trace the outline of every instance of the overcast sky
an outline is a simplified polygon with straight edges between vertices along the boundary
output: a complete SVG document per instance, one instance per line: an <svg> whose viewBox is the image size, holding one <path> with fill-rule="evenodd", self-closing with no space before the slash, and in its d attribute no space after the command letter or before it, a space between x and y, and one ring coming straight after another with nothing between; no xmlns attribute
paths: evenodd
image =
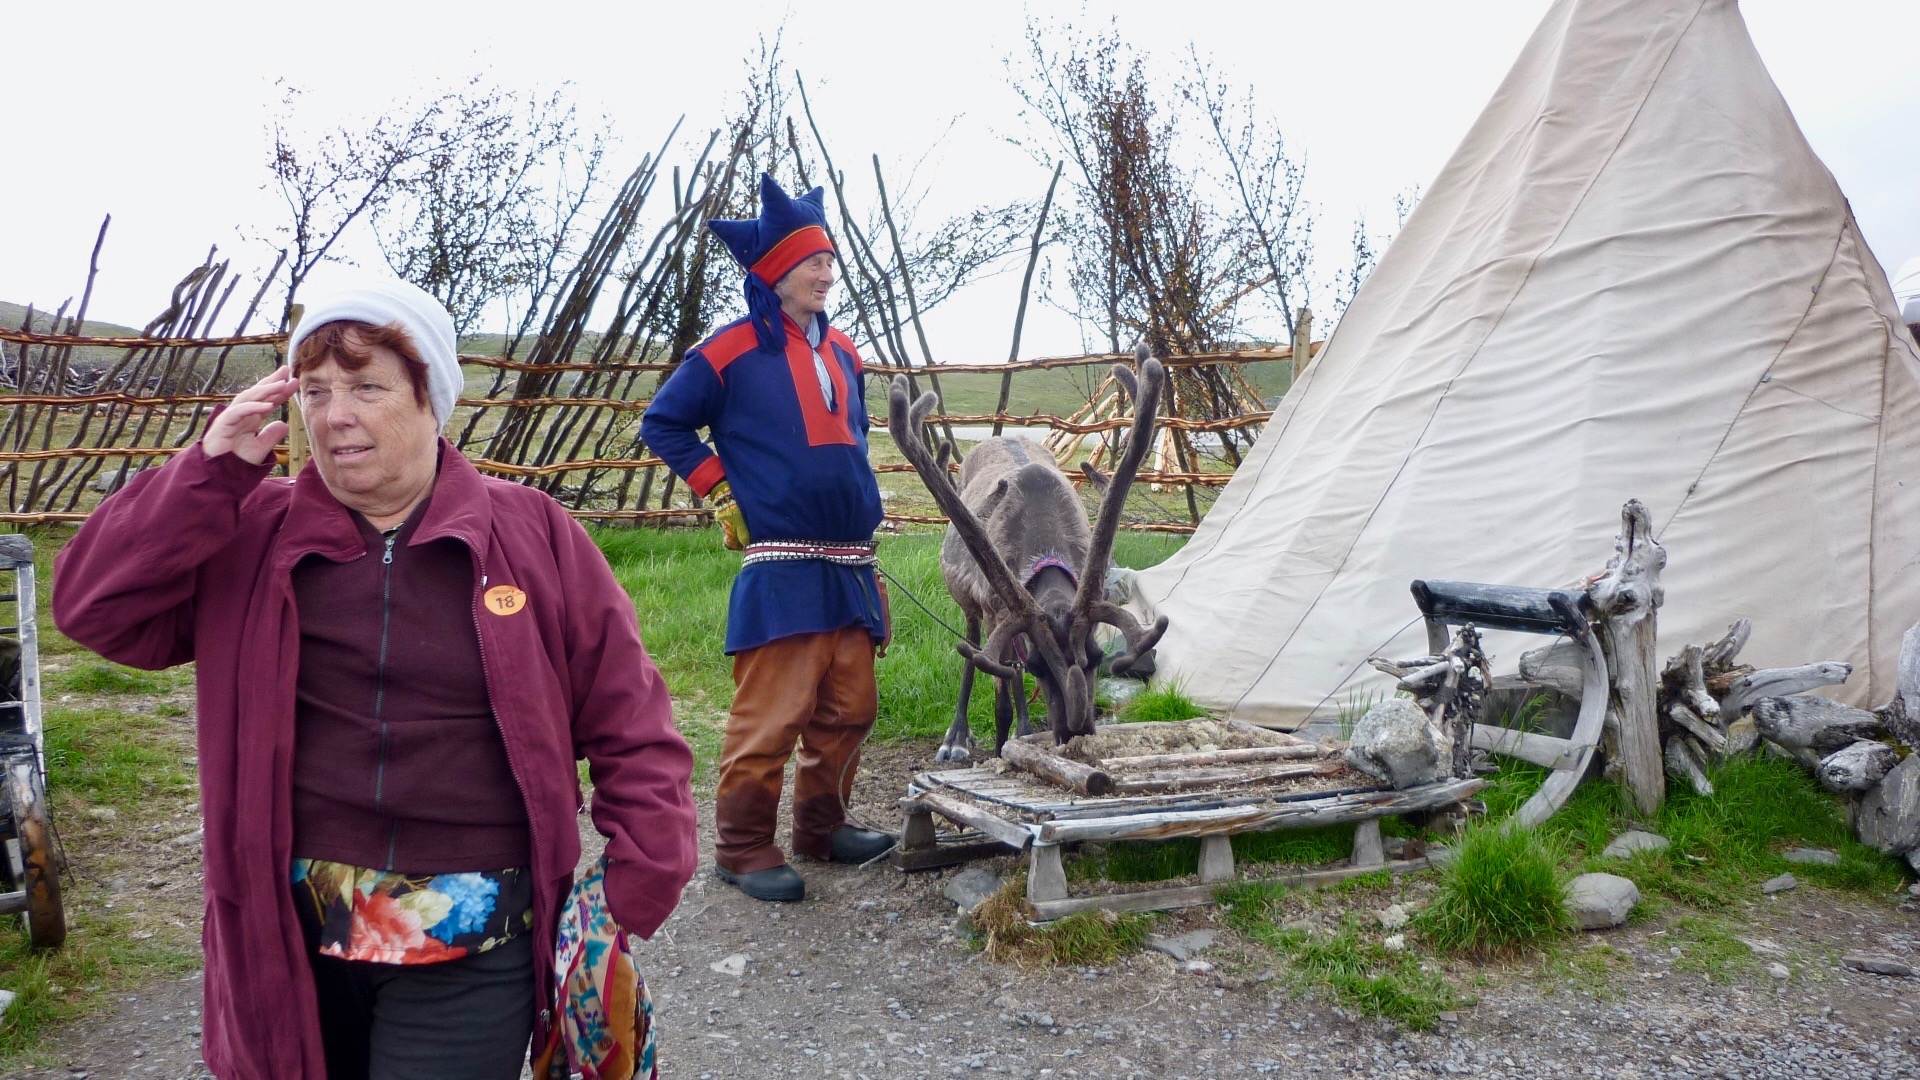
<svg viewBox="0 0 1920 1080"><path fill-rule="evenodd" d="M1114 17L1122 35L1172 66L1192 44L1229 79L1251 85L1306 162L1323 272L1345 262L1354 216L1390 227L1395 193L1428 184L1473 120L1548 6L1547 0L1301 0L923 4L762 0L493 3L338 0L328 4L74 3L9 5L0 99L12 106L7 166L0 171L0 299L51 306L79 291L101 215L114 215L92 308L95 317L139 326L160 310L172 284L214 244L252 274L269 267L277 203L264 189L268 119L283 79L304 89L307 122L343 121L478 71L529 90L570 82L584 113L605 115L629 168L684 113L693 132L717 125L735 95L758 36L787 20L787 57L806 78L837 159L858 162L875 152L899 175L934 148L918 173L929 213L1041 193L1047 170L1006 141L1025 132L1004 62L1021 48L1027 13L1098 26ZM1838 178L1887 271L1920 254L1920 10L1915 0L1748 0L1741 6L1760 52L1814 147ZM1005 355L1018 275L986 281L933 321L934 351L944 359L985 360ZM1080 336L1065 316L1043 314L1030 324L1023 354L1078 351Z"/></svg>

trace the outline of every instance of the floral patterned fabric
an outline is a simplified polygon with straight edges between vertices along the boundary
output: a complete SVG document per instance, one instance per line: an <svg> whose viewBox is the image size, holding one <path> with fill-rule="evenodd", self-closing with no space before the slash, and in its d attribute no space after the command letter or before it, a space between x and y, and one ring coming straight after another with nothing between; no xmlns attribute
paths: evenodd
<svg viewBox="0 0 1920 1080"><path fill-rule="evenodd" d="M412 965L447 961L485 951L527 932L532 922L532 881L525 868L432 875L414 875L369 869L324 860L296 859L291 870L296 907L310 941L317 938L320 953L346 960Z"/></svg>
<svg viewBox="0 0 1920 1080"><path fill-rule="evenodd" d="M577 882L562 910L556 937L554 1022L549 1029L547 1042L533 1060L533 1076L540 1080L658 1080L652 999L632 953L635 942L609 916L604 893L604 863L597 865Z"/></svg>

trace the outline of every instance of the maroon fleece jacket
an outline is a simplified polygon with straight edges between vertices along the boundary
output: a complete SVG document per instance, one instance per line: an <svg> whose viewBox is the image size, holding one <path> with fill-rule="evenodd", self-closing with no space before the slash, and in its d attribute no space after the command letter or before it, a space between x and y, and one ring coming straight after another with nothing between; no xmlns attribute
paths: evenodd
<svg viewBox="0 0 1920 1080"><path fill-rule="evenodd" d="M450 538L411 544L433 504L430 498L389 536L355 514L364 551L343 562L312 554L293 568L293 583L301 636L294 769L294 855L417 875L492 870L528 865L529 821L490 707L472 606L473 561L464 544Z"/></svg>
<svg viewBox="0 0 1920 1080"><path fill-rule="evenodd" d="M56 560L52 608L61 631L112 660L151 670L196 661L199 765L205 830L203 1054L221 1080L325 1080L325 1068L308 959L288 884L293 844L292 776L300 631L290 573L312 553L341 561L366 555L351 514L329 493L311 464L290 482L228 454L209 459L196 444L104 501ZM453 538L471 552L474 621L490 700L529 819L535 894L536 1045L545 1035L557 917L579 859L577 758L587 759L594 788L592 820L607 838L605 891L613 919L629 931L650 937L672 910L695 867L695 813L690 790L691 754L672 724L668 692L640 642L634 608L585 532L548 495L482 475L442 439L439 478L413 544Z"/></svg>

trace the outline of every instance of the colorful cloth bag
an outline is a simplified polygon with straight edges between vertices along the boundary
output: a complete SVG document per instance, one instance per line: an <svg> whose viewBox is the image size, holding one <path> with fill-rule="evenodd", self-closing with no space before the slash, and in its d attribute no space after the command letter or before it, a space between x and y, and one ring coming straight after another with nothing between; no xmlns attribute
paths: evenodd
<svg viewBox="0 0 1920 1080"><path fill-rule="evenodd" d="M542 1080L658 1080L652 999L634 957L628 933L610 919L604 893L604 867L601 863L575 884L562 910L556 942L555 973L555 1006L546 1044L533 1061L533 1076Z"/></svg>

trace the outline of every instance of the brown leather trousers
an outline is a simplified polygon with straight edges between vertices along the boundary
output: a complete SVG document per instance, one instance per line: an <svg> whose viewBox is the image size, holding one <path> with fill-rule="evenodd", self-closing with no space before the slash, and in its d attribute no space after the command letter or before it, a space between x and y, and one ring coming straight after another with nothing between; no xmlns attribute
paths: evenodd
<svg viewBox="0 0 1920 1080"><path fill-rule="evenodd" d="M844 822L861 743L876 719L875 641L863 626L855 625L837 631L794 635L734 655L735 693L723 743L716 799L717 864L732 873L750 873L782 865L786 860L774 839L785 764L798 744L793 801L793 848L796 853L822 859L829 857L831 832Z"/></svg>

